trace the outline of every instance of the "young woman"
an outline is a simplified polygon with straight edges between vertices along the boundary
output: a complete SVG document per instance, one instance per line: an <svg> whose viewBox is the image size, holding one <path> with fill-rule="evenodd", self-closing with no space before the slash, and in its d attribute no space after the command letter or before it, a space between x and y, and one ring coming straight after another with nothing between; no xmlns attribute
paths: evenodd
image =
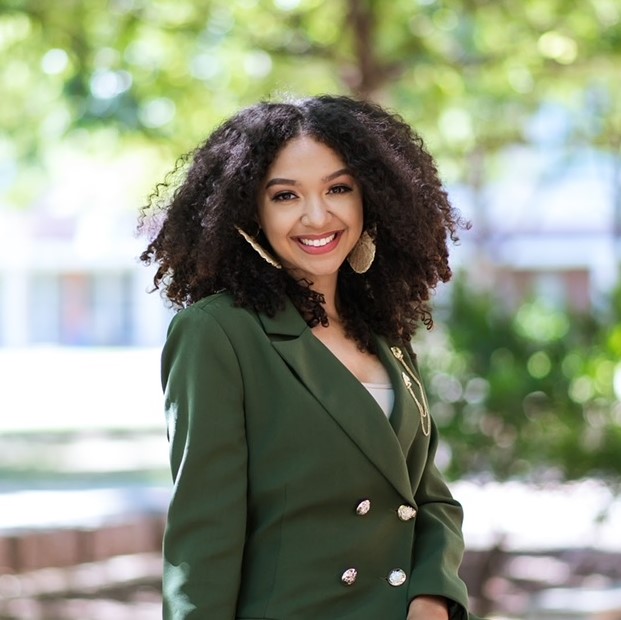
<svg viewBox="0 0 621 620"><path fill-rule="evenodd" d="M434 463L438 437L409 341L419 322L430 327L429 291L450 277L447 244L461 224L439 182L434 162L408 124L377 106L343 97L325 96L284 103L262 103L243 110L220 126L192 155L182 180L168 201L156 193L151 201L159 227L141 258L159 265L154 282L180 310L172 321L161 361L174 488L164 541L164 617L170 619L251 620L427 620L468 619L466 589L457 572L463 553L460 506L451 496ZM143 227L151 213L145 208Z"/></svg>

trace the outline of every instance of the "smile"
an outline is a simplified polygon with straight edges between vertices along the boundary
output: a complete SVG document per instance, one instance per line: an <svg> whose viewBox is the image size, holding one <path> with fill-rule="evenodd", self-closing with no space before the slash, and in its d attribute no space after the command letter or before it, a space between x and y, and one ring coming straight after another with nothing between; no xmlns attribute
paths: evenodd
<svg viewBox="0 0 621 620"><path fill-rule="evenodd" d="M298 243L300 248L307 254L317 255L331 253L338 245L343 231L334 231L336 232L327 233L322 236L303 236L295 237L295 241Z"/></svg>
<svg viewBox="0 0 621 620"><path fill-rule="evenodd" d="M337 237L336 232L330 235L319 239L315 239L299 238L300 243L306 246L318 247L322 247L333 241Z"/></svg>

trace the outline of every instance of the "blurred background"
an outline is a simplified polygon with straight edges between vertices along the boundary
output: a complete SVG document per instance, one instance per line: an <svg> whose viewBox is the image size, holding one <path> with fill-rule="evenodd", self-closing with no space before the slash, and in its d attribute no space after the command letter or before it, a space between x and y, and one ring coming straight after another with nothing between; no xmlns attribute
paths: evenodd
<svg viewBox="0 0 621 620"><path fill-rule="evenodd" d="M494 618L621 619L621 283L621 4L616 0L155 0L0 0L0 612L0 619L135 620L159 618L160 542L170 484L159 374L159 352L172 312L156 293L147 295L153 272L136 261L146 241L135 236L137 212L180 155L200 142L223 118L258 99L331 92L372 99L400 113L427 141L454 204L473 224L453 251L454 281L436 291L436 327L415 342L443 440L437 460L466 510L464 577L471 589L473 609Z"/></svg>

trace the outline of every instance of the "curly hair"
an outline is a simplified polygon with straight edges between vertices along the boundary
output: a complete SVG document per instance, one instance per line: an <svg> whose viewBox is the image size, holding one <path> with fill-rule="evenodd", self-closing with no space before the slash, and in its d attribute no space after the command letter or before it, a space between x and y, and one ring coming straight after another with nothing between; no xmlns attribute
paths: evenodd
<svg viewBox="0 0 621 620"><path fill-rule="evenodd" d="M339 270L337 304L348 336L354 339L362 350L374 351L372 333L406 345L420 322L430 328L433 323L428 302L431 290L452 277L448 261L448 239L457 242L457 230L464 224L451 205L439 179L435 162L425 148L422 140L402 118L374 104L345 97L326 95L288 102L262 102L245 109L224 122L201 145L181 159L173 172L183 174L178 186L172 187L171 177L160 183L141 212L139 227L143 231L156 221L156 230L140 258L146 264L158 263L153 283L177 307L184 307L220 290L229 292L237 305L272 316L284 306L288 295L311 327L328 324L322 295L312 290L312 282L296 280L286 271L274 268L259 257L235 229L254 231L257 227L257 196L270 166L286 143L297 136L310 136L338 153L362 188L364 229L372 232L377 248L375 261L365 274L356 274L346 261ZM261 232L260 244L272 251L265 237Z"/></svg>

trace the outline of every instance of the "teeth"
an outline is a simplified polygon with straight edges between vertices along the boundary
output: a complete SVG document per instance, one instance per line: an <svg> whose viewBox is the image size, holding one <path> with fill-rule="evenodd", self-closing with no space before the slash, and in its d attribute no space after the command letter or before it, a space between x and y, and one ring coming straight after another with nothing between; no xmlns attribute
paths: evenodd
<svg viewBox="0 0 621 620"><path fill-rule="evenodd" d="M336 233L322 239L313 239L315 240L300 238L300 242L306 246L321 247L326 245L334 240L336 236Z"/></svg>

